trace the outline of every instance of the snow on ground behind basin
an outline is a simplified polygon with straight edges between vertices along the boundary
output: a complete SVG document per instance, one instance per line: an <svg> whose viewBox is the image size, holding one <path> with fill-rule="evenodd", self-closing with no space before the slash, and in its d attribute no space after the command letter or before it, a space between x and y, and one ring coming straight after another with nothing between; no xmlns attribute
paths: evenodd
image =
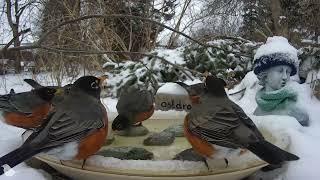
<svg viewBox="0 0 320 180"><path fill-rule="evenodd" d="M303 128L301 131L289 130L290 135L292 140L291 150L299 155L300 159L297 163L291 163L289 164L287 173L285 175L286 179L291 180L300 180L304 178L315 180L318 180L320 177L320 172L318 166L320 159L319 151L320 147L320 102L316 98L311 96L311 90L307 84L295 84L297 90L299 94L298 100L298 104L302 107L308 112L311 122L310 127Z"/></svg>
<svg viewBox="0 0 320 180"><path fill-rule="evenodd" d="M293 162L288 163L288 170L279 176L286 180L300 180L304 178L315 180L320 178L320 172L318 166L319 161L320 163L320 156L318 152L320 148L320 102L316 98L311 96L311 90L308 84L299 84L295 82L289 82L289 85L294 87L294 88L298 93L298 106L304 109L308 112L311 123L310 122L310 127L302 127L298 128L294 126L290 126L289 124L283 124L283 122L279 123L273 124L273 126L277 126L283 128L289 134L291 141L289 151L299 156L300 160ZM237 97L230 97L238 104L251 116L257 105L255 101L255 95L257 91L262 87L257 84L257 79L253 72L249 72L244 79L235 90L231 90L228 92L235 92L246 87L247 89L242 97L243 98ZM288 118L282 116L276 116L279 122ZM255 120L256 119L253 115L252 119ZM269 118L265 118L266 121Z"/></svg>

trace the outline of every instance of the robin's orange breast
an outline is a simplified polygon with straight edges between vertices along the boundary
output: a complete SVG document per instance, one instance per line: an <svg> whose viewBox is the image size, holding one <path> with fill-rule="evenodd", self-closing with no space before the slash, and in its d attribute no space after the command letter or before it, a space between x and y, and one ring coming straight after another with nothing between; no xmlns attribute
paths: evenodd
<svg viewBox="0 0 320 180"><path fill-rule="evenodd" d="M215 150L213 146L208 142L200 138L196 135L195 135L191 133L188 127L188 123L189 119L188 118L188 114L185 118L184 125L184 132L185 136L193 148L194 151L201 155L205 157L212 157L212 156L215 152Z"/></svg>
<svg viewBox="0 0 320 180"><path fill-rule="evenodd" d="M35 128L41 125L48 114L50 110L52 104L48 103L43 104L43 105L36 107L32 110L32 114L29 114L27 115L23 113L15 112L8 112L4 113L4 118L6 123L10 125L20 127L26 129L31 128Z"/></svg>
<svg viewBox="0 0 320 180"><path fill-rule="evenodd" d="M190 99L192 104L200 104L200 96L194 95L189 97Z"/></svg>
<svg viewBox="0 0 320 180"><path fill-rule="evenodd" d="M153 104L150 108L150 110L145 112L138 113L135 118L135 123L141 122L150 118L153 114L155 109L154 105Z"/></svg>
<svg viewBox="0 0 320 180"><path fill-rule="evenodd" d="M98 129L98 130L82 140L79 145L78 152L78 153L75 158L76 159L83 160L81 159L86 159L90 156L96 153L102 147L106 140L108 131L108 120L107 113L105 110L104 115L105 127Z"/></svg>

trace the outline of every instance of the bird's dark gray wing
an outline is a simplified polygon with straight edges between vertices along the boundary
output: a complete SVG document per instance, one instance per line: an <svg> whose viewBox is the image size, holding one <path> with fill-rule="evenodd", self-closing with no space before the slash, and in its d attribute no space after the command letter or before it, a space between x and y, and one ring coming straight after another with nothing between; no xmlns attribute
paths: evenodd
<svg viewBox="0 0 320 180"><path fill-rule="evenodd" d="M76 141L78 141L89 135L92 132L105 126L104 115L100 105L96 102L97 103L90 103L90 106L88 106L88 101L82 101L76 100L72 103L65 102L69 100L68 98L63 101L61 106L57 106L56 110L50 114L50 118L48 123L45 126L40 132L36 132L35 131L36 135L30 136L34 139L26 140L32 143L35 143L41 146L41 148L46 148L58 146L65 143ZM43 143L46 146L42 146ZM82 108L78 106L83 106ZM72 109L69 108L72 107Z"/></svg>
<svg viewBox="0 0 320 180"><path fill-rule="evenodd" d="M261 133L254 123L246 114L242 109L240 106L235 103L231 101L232 104L231 105L234 111L238 116L241 121L242 122L249 128L253 131L258 138L264 139L263 135Z"/></svg>
<svg viewBox="0 0 320 180"><path fill-rule="evenodd" d="M13 112L19 112L27 114L31 114L32 112L32 107L39 106L46 102L45 101L35 94L34 91L19 93L4 95L0 96L0 109L4 111Z"/></svg>
<svg viewBox="0 0 320 180"><path fill-rule="evenodd" d="M125 92L121 95L118 102L116 107L119 113L132 112L144 112L150 110L150 108L153 104L154 102L154 98L151 92L147 90L134 90L136 91Z"/></svg>
<svg viewBox="0 0 320 180"><path fill-rule="evenodd" d="M237 115L231 110L227 108L223 107L217 107L214 111L210 111L203 115L198 115L193 116L191 112L189 115L190 120L189 123L189 127L191 132L201 138L211 143L226 147L236 148L242 146L237 137L233 135L234 129L240 126L240 121Z"/></svg>

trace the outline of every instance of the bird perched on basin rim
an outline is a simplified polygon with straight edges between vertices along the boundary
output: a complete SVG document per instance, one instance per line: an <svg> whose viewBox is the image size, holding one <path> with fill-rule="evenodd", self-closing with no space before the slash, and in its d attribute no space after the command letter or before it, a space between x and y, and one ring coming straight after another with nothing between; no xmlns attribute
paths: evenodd
<svg viewBox="0 0 320 180"><path fill-rule="evenodd" d="M38 130L33 132L24 143L20 147L0 158L0 174L4 174L4 168L8 166L12 168L27 159L35 155L43 152L55 156L61 160L65 160L80 159L84 160L99 150L104 143L107 135L108 127L108 123L106 110L100 100L101 84L103 80L93 76L83 76L74 82L69 92L58 105L57 104L53 111L49 113L45 124L43 124Z"/></svg>
<svg viewBox="0 0 320 180"><path fill-rule="evenodd" d="M272 144L266 140L253 122L244 112L239 106L230 100L228 98L224 88L225 82L221 79L211 75L206 77L203 91L198 91L200 98L199 103L193 105L192 110L185 116L184 129L185 136L197 153L207 158L214 157L218 146L226 148L236 149L238 148L247 149L263 160L272 165L280 165L284 162L298 160L299 157L284 150Z"/></svg>

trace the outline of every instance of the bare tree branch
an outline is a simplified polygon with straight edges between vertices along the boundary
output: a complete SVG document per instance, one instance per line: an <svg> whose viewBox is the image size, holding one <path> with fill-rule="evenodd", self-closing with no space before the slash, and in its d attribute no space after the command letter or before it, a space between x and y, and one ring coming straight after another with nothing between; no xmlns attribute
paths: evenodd
<svg viewBox="0 0 320 180"><path fill-rule="evenodd" d="M31 31L31 29L29 28L21 31L14 37L8 42L2 50L2 51L6 51L8 48L16 39L17 38L23 34L25 34Z"/></svg>
<svg viewBox="0 0 320 180"><path fill-rule="evenodd" d="M21 16L23 12L26 8L36 2L34 1L36 0L32 0L28 2L19 8L16 13L18 15L16 16Z"/></svg>
<svg viewBox="0 0 320 180"><path fill-rule="evenodd" d="M179 18L177 23L176 24L174 28L174 30L177 30L178 31L180 27L182 20L185 14L187 9L191 2L191 0L186 0L184 3L182 10L182 11ZM179 36L175 33L173 32L170 36L169 41L167 45L170 48L174 47L177 41Z"/></svg>
<svg viewBox="0 0 320 180"><path fill-rule="evenodd" d="M112 14L108 15L94 15L82 16L82 17L67 21L55 26L41 36L37 43L41 44L49 34L53 33L55 31L59 28L67 24L71 24L76 22L88 19L97 18L101 18L112 17L119 18L124 17L128 18L137 19L150 22L165 28L177 33L199 44L206 47L211 46L206 44L205 44L185 34L170 27L156 21L152 20L151 19L138 16L131 15L117 14Z"/></svg>
<svg viewBox="0 0 320 180"><path fill-rule="evenodd" d="M183 36L205 47L210 47L226 51L228 51L217 46L203 43L187 35L186 34L172 28L162 24L156 21L154 21L150 19L138 16L129 15L117 14L111 14L109 15L92 15L84 16L74 19L63 22L55 26L42 35L39 40L28 46L23 46L8 48L8 50L12 50L13 51L29 49L43 48L41 45L45 40L47 36L55 31L61 27L65 25L75 23L79 21L95 18L100 18L113 17L118 18L125 17L142 20L157 24L158 25L162 27L166 28ZM250 55L240 54L236 52L229 51L235 54L239 54L239 55L244 56L251 57ZM83 51L81 50L80 50L75 53L85 53L90 54L90 51L81 52ZM106 51L99 51L100 53L96 51L95 51L96 52L91 54L105 54L100 52L105 52ZM117 53L131 53L129 52L117 51L119 52ZM47 49L50 47L46 47ZM1 49L0 52L2 51ZM144 53L139 53L142 54Z"/></svg>
<svg viewBox="0 0 320 180"><path fill-rule="evenodd" d="M39 47L40 44L43 43L48 35L52 33L61 27L65 25L75 23L79 21L95 18L100 18L113 17L118 18L125 17L134 19L138 19L156 24L160 26L170 30L187 38L195 42L200 45L207 47L212 47L218 49L225 50L217 46L203 43L179 31L165 25L156 21L146 18L138 16L129 15L119 14L111 14L109 15L92 15L84 16L74 19L63 22L55 26L43 34L38 41L35 42L34 45L25 47L21 47L8 48L11 50L15 50L28 49L29 47L33 49L34 48ZM7 0L5 1L9 1L11 0Z"/></svg>
<svg viewBox="0 0 320 180"><path fill-rule="evenodd" d="M6 0L6 10L7 18L9 25L12 29L14 28L13 23L14 25L12 18L12 5L10 0Z"/></svg>

